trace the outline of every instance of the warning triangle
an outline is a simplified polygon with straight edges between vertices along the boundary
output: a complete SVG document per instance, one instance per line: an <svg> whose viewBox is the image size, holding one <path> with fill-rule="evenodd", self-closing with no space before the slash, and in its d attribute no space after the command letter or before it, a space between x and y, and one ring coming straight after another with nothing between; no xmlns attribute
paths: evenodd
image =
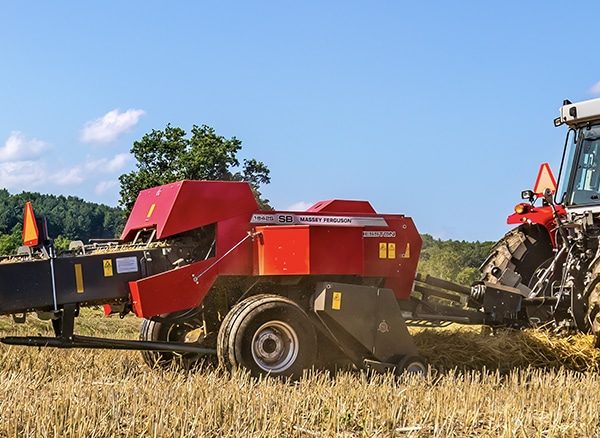
<svg viewBox="0 0 600 438"><path fill-rule="evenodd" d="M39 242L39 234L37 225L33 209L31 202L27 201L25 205L24 220L23 231L22 236L24 245L30 247L37 246Z"/></svg>
<svg viewBox="0 0 600 438"><path fill-rule="evenodd" d="M540 168L534 188L534 193L539 196L543 196L545 190L550 189L553 193L556 192L557 188L556 180L552 172L548 163L542 163Z"/></svg>

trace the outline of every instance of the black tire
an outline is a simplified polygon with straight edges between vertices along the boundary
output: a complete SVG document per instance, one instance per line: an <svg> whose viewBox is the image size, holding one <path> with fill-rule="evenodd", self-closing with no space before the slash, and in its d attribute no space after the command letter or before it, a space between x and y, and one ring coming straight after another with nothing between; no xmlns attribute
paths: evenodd
<svg viewBox="0 0 600 438"><path fill-rule="evenodd" d="M229 370L239 368L248 370L252 376L266 375L299 378L304 370L315 364L317 349L316 333L312 323L302 308L292 300L278 295L262 294L247 298L234 306L223 320L217 339L217 354L220 365Z"/></svg>
<svg viewBox="0 0 600 438"><path fill-rule="evenodd" d="M529 225L525 224L518 227L507 233L493 248L489 256L480 268L481 275L481 281L500 284L512 287L528 287L533 276L537 269L553 255L553 250L550 238L545 228L539 225Z"/></svg>
<svg viewBox="0 0 600 438"><path fill-rule="evenodd" d="M396 373L400 375L403 374L408 374L423 375L427 374L427 364L425 359L420 356L404 356L399 362L396 369Z"/></svg>
<svg viewBox="0 0 600 438"><path fill-rule="evenodd" d="M186 336L195 330L199 329L202 325L202 321L197 315L185 318L180 318L178 314L173 314L161 315L160 319L154 320L143 319L140 330L140 340L148 341L177 342L186 342ZM168 368L174 366L186 369L191 369L203 362L206 356L193 353L182 353L150 351L141 351L142 358L147 365L153 368L155 367Z"/></svg>

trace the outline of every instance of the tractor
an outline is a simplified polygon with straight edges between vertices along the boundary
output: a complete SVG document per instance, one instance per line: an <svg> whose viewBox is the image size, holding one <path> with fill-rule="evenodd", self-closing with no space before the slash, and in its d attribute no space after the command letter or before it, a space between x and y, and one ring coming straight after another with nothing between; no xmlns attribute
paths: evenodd
<svg viewBox="0 0 600 438"><path fill-rule="evenodd" d="M539 299L540 308L530 308L521 321L525 325L551 324L557 331L592 333L595 337L595 346L600 347L600 255L599 251L600 219L600 98L575 103L565 100L560 110L560 116L553 121L555 126L567 125L567 130L558 179L556 181L547 163L542 164L534 189L521 192L522 201L516 205L514 213L508 217L507 223L519 225L507 233L494 247L490 255L480 268L483 282L490 284L499 284L518 289L528 299ZM482 288L480 283L473 286L475 296Z"/></svg>

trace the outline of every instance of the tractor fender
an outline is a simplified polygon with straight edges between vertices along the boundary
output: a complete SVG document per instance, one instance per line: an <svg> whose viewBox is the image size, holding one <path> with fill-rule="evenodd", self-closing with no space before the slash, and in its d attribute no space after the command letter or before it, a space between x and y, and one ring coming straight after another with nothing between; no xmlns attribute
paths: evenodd
<svg viewBox="0 0 600 438"><path fill-rule="evenodd" d="M556 225L552 209L550 206L542 206L540 207L532 207L523 213L513 213L507 217L507 224L518 224L541 225L546 229L550 237L553 248L556 248ZM557 205L556 207L558 212L561 217L566 216L566 211L563 206Z"/></svg>

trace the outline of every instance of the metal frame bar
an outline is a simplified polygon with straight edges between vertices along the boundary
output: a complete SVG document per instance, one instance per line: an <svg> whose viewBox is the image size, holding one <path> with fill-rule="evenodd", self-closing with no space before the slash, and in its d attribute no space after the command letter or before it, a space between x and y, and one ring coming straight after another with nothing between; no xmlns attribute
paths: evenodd
<svg viewBox="0 0 600 438"><path fill-rule="evenodd" d="M194 346L190 344L182 343L151 341L140 341L120 339L114 339L93 337L76 335L72 335L70 338L61 336L55 337L44 337L40 336L26 337L13 336L0 338L0 342L10 345L16 345L42 347L67 348L113 349L120 350L161 351L170 352L193 353L212 355L216 354L216 350Z"/></svg>

